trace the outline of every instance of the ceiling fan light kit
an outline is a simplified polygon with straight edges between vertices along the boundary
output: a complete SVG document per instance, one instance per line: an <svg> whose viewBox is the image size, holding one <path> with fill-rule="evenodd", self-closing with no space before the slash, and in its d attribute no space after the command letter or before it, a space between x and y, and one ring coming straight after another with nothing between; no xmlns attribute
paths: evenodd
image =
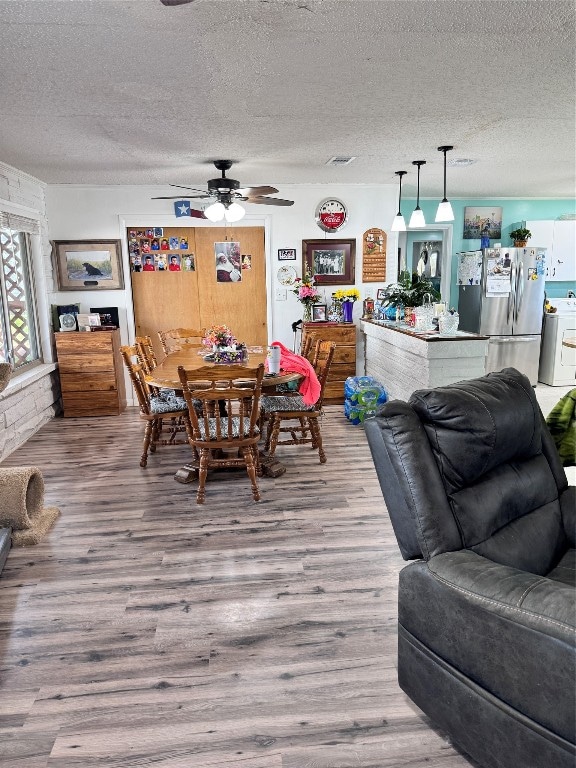
<svg viewBox="0 0 576 768"><path fill-rule="evenodd" d="M418 160L420 161L413 161L412 164L417 166L417 202L416 207L412 213L409 223L409 228L417 228L426 226L425 218L419 204L420 186L420 169L422 165L426 164L426 161Z"/></svg>
<svg viewBox="0 0 576 768"><path fill-rule="evenodd" d="M438 207L435 219L436 223L454 221L454 216L452 207L446 196L446 153L454 148L453 146L449 145L438 146L438 151L444 152L444 196Z"/></svg>
<svg viewBox="0 0 576 768"><path fill-rule="evenodd" d="M395 217L392 224L391 229L392 232L402 232L406 231L406 224L403 216L401 212L402 181L402 177L408 173L405 171L398 171L394 173L399 177L399 193L398 212Z"/></svg>

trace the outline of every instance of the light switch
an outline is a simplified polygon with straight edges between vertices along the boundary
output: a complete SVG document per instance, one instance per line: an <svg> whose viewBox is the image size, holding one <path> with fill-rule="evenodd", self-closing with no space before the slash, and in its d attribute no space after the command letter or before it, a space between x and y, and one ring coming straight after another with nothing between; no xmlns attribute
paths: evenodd
<svg viewBox="0 0 576 768"><path fill-rule="evenodd" d="M287 299L287 290L284 288L276 288L276 290L275 297L277 301L286 301Z"/></svg>

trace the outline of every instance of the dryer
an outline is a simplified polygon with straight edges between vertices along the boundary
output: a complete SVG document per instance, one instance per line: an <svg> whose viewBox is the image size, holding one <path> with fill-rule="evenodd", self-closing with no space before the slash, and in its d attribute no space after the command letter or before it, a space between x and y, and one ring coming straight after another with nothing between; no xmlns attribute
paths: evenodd
<svg viewBox="0 0 576 768"><path fill-rule="evenodd" d="M576 386L576 349L564 346L562 342L564 338L576 338L576 299L550 299L550 303L557 308L556 313L545 313L544 320L540 358L538 380L546 384L555 386L568 385Z"/></svg>

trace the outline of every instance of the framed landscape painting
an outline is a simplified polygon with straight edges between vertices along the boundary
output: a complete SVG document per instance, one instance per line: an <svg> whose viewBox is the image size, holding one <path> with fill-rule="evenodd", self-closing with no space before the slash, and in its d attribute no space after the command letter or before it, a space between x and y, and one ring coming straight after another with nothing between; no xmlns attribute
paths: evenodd
<svg viewBox="0 0 576 768"><path fill-rule="evenodd" d="M463 239L479 239L483 237L487 237L491 239L497 239L501 238L502 221L502 207L465 207L464 214Z"/></svg>
<svg viewBox="0 0 576 768"><path fill-rule="evenodd" d="M302 240L302 275L309 274L314 276L317 285L349 285L355 283L355 253L356 239L322 239L318 240Z"/></svg>
<svg viewBox="0 0 576 768"><path fill-rule="evenodd" d="M53 241L53 253L54 271L58 290L62 291L91 290L108 290L123 289L121 254L121 240L80 240L78 241Z"/></svg>

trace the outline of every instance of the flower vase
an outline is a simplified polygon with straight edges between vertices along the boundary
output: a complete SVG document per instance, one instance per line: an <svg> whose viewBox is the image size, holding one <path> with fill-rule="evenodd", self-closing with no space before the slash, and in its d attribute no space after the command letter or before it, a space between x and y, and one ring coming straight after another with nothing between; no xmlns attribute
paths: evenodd
<svg viewBox="0 0 576 768"><path fill-rule="evenodd" d="M307 303L303 305L303 322L310 322L312 319L312 308L310 304Z"/></svg>
<svg viewBox="0 0 576 768"><path fill-rule="evenodd" d="M352 323L353 309L354 302L345 301L342 303L343 321L344 322Z"/></svg>

